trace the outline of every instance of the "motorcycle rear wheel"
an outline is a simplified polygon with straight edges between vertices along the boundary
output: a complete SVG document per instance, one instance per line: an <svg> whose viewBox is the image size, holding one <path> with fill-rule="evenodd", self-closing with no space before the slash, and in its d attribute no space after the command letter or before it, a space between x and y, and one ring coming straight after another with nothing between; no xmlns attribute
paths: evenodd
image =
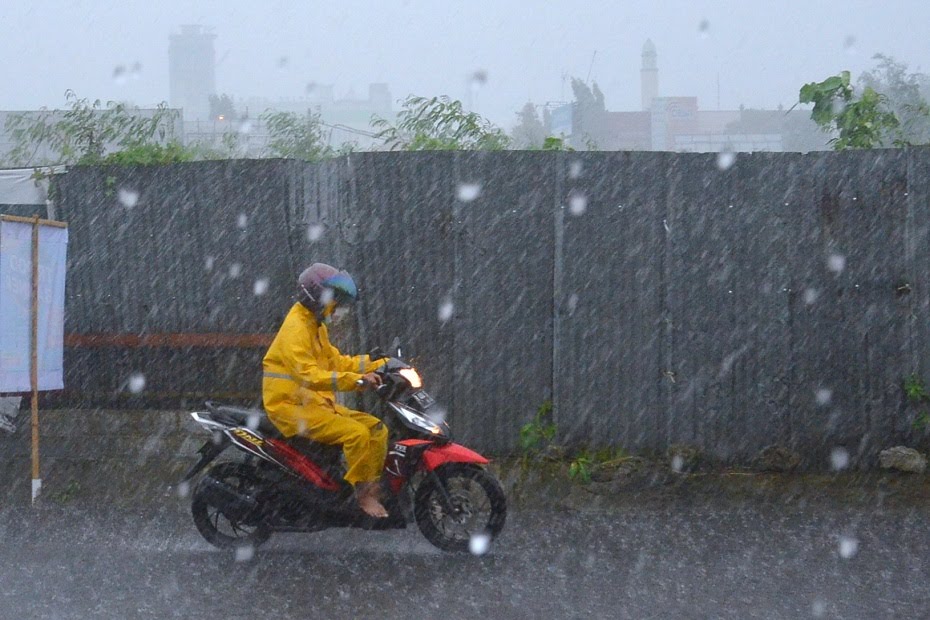
<svg viewBox="0 0 930 620"><path fill-rule="evenodd" d="M432 544L445 551L464 552L471 550L477 553L483 553L488 543L500 533L506 520L506 498L498 481L484 469L473 465L461 463L449 463L435 470L436 476L426 476L417 489L415 496L414 514L419 529ZM445 507L443 488L448 495L451 505L451 511Z"/></svg>
<svg viewBox="0 0 930 620"><path fill-rule="evenodd" d="M267 541L272 531L262 523L248 524L232 518L224 513L221 506L212 505L206 498L204 493L198 493L202 486L198 485L194 492L191 509L195 525L203 537L211 544L222 549L255 548ZM254 468L243 463L235 462L224 462L211 468L207 476L224 483L241 492L254 492L259 484Z"/></svg>

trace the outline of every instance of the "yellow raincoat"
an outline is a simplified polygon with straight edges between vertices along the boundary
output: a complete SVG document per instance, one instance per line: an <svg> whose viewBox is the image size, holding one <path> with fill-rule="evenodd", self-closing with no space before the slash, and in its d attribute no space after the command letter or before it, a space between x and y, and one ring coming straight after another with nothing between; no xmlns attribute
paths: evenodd
<svg viewBox="0 0 930 620"><path fill-rule="evenodd" d="M270 419L285 436L302 435L320 443L341 445L349 467L344 478L352 484L377 480L383 467L387 446L387 429L378 419L371 415L349 409L335 402L335 391L357 391L356 380L384 364L383 359L373 363L368 355L346 356L329 342L327 327L317 321L314 313L300 303L296 303L290 310L263 360L263 395L264 407Z"/></svg>

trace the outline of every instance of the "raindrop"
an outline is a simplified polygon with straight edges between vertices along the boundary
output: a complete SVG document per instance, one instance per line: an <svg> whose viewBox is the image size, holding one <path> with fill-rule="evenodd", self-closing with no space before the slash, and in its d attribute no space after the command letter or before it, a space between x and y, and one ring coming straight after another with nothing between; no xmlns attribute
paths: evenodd
<svg viewBox="0 0 930 620"><path fill-rule="evenodd" d="M255 281L253 291L256 296L260 296L265 294L269 287L269 280L266 278L261 278Z"/></svg>
<svg viewBox="0 0 930 620"><path fill-rule="evenodd" d="M139 192L125 188L120 188L118 191L117 196L120 203L127 208L132 208L137 204L139 196Z"/></svg>
<svg viewBox="0 0 930 620"><path fill-rule="evenodd" d="M847 104L844 100L840 99L834 99L831 103L831 109L834 115L840 115L846 110Z"/></svg>
<svg viewBox="0 0 930 620"><path fill-rule="evenodd" d="M320 296L320 305L325 306L332 302L334 298L334 291L330 288L324 288Z"/></svg>
<svg viewBox="0 0 930 620"><path fill-rule="evenodd" d="M846 469L849 464L849 453L844 447L836 447L832 449L830 457L831 467L832 471L840 471Z"/></svg>
<svg viewBox="0 0 930 620"><path fill-rule="evenodd" d="M569 175L571 179L576 179L580 177L582 173L583 165L580 160L576 160L571 163L569 170Z"/></svg>
<svg viewBox="0 0 930 620"><path fill-rule="evenodd" d="M315 242L319 240L323 235L324 231L324 225L317 223L309 225L307 233L308 240L311 242Z"/></svg>
<svg viewBox="0 0 930 620"><path fill-rule="evenodd" d="M142 373L135 373L129 376L127 385L129 390L134 394L140 393L144 390L146 382L145 377Z"/></svg>
<svg viewBox="0 0 930 620"><path fill-rule="evenodd" d="M804 291L803 295L803 299L805 304L810 305L816 302L819 297L819 292L817 289L809 288Z"/></svg>
<svg viewBox="0 0 930 620"><path fill-rule="evenodd" d="M230 277L234 278L238 278L242 271L242 267L240 263L234 263L230 265L229 272Z"/></svg>
<svg viewBox="0 0 930 620"><path fill-rule="evenodd" d="M123 84L126 80L126 69L123 65L119 65L114 68L112 76L114 81L118 84Z"/></svg>
<svg viewBox="0 0 930 620"><path fill-rule="evenodd" d="M280 56L277 61L277 68L282 71L286 69L289 63L289 58L286 56Z"/></svg>
<svg viewBox="0 0 930 620"><path fill-rule="evenodd" d="M844 41L844 48L847 54L853 55L856 51L855 47L856 45L856 38L852 35L848 35Z"/></svg>
<svg viewBox="0 0 930 620"><path fill-rule="evenodd" d="M821 406L826 406L830 404L832 400L832 390L828 388L818 388L815 393L815 399L817 404Z"/></svg>
<svg viewBox="0 0 930 620"><path fill-rule="evenodd" d="M235 553L235 562L248 562L253 558L254 554L254 546L250 545L243 545L237 547Z"/></svg>
<svg viewBox="0 0 930 620"><path fill-rule="evenodd" d="M569 208L572 215L579 216L585 213L587 206L587 199L584 194L576 192L569 197Z"/></svg>
<svg viewBox="0 0 930 620"><path fill-rule="evenodd" d="M490 536L485 533L478 533L471 535L469 543L469 550L474 555L482 555L488 552L490 544Z"/></svg>
<svg viewBox="0 0 930 620"><path fill-rule="evenodd" d="M454 306L451 300L445 300L440 304L438 312L438 317L440 322L444 323L448 321L453 317L454 311Z"/></svg>
<svg viewBox="0 0 930 620"><path fill-rule="evenodd" d="M307 94L311 94L316 90L317 86L316 82L310 81L312 82L308 82L305 88Z"/></svg>
<svg viewBox="0 0 930 620"><path fill-rule="evenodd" d="M179 497L184 498L188 497L190 490L190 483L187 481L183 481L178 485L177 489L177 493Z"/></svg>
<svg viewBox="0 0 930 620"><path fill-rule="evenodd" d="M570 316L573 315L577 307L579 300L579 296L574 293L569 297L567 304L567 309Z"/></svg>
<svg viewBox="0 0 930 620"><path fill-rule="evenodd" d="M716 162L719 170L725 171L732 167L736 160L736 153L732 151L729 147L727 147L718 153Z"/></svg>
<svg viewBox="0 0 930 620"><path fill-rule="evenodd" d="M845 256L838 254L833 254L828 257L828 269L835 273L841 273L845 269L846 261Z"/></svg>
<svg viewBox="0 0 930 620"><path fill-rule="evenodd" d="M460 202L470 202L476 199L481 194L481 184L477 183L460 183L457 188L457 197Z"/></svg>
<svg viewBox="0 0 930 620"><path fill-rule="evenodd" d="M826 602L819 600L815 600L812 605L811 611L813 616L818 618L823 617L826 612Z"/></svg>
<svg viewBox="0 0 930 620"><path fill-rule="evenodd" d="M260 416L257 414L249 414L247 421L247 428L254 430L258 428L260 421Z"/></svg>
<svg viewBox="0 0 930 620"><path fill-rule="evenodd" d="M710 25L708 19L702 19L699 25L698 30L701 38L704 39L708 38L709 34Z"/></svg>
<svg viewBox="0 0 930 620"><path fill-rule="evenodd" d="M841 536L839 540L839 554L845 559L849 559L856 555L858 551L859 541L855 538L847 536Z"/></svg>
<svg viewBox="0 0 930 620"><path fill-rule="evenodd" d="M130 75L132 79L140 79L142 71L142 66L140 62L136 61L132 65L130 69Z"/></svg>
<svg viewBox="0 0 930 620"><path fill-rule="evenodd" d="M247 215L243 213L240 213L237 219L237 227L240 229L245 229L247 225Z"/></svg>
<svg viewBox="0 0 930 620"><path fill-rule="evenodd" d="M213 256L207 256L205 260L205 269L208 271L212 271L212 270L214 266L215 260Z"/></svg>
<svg viewBox="0 0 930 620"><path fill-rule="evenodd" d="M684 466L684 458L680 455L677 454L672 457L671 466L672 470L676 473L682 473Z"/></svg>
<svg viewBox="0 0 930 620"><path fill-rule="evenodd" d="M252 124L250 120L245 120L239 125L238 132L243 135L251 133L252 128Z"/></svg>

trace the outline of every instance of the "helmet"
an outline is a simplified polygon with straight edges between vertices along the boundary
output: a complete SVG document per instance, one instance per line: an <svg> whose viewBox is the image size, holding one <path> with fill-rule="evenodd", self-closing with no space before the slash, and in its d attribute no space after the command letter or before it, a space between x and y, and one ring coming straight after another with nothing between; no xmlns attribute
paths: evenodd
<svg viewBox="0 0 930 620"><path fill-rule="evenodd" d="M323 263L314 263L303 271L298 278L298 301L320 317L327 317L333 313L337 307L351 304L357 299L358 292L355 282L347 272Z"/></svg>

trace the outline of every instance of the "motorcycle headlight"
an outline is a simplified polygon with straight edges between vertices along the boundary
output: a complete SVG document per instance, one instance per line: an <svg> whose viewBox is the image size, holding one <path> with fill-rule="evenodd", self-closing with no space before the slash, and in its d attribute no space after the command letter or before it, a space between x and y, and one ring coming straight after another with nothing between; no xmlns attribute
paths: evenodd
<svg viewBox="0 0 930 620"><path fill-rule="evenodd" d="M412 409L408 407L395 403L390 403L408 422L417 427L432 434L440 435L444 434L442 428L431 420L421 415Z"/></svg>
<svg viewBox="0 0 930 620"><path fill-rule="evenodd" d="M416 370L412 368L405 368L398 371L398 372L410 385L414 389L420 389L422 386L422 379Z"/></svg>

